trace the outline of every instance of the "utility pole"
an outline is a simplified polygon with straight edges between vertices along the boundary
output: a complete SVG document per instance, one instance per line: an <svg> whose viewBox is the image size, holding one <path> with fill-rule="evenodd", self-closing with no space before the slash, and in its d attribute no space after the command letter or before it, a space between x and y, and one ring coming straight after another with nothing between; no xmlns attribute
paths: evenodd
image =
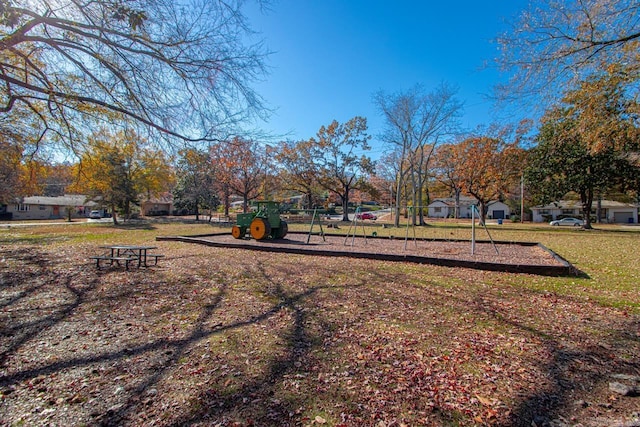
<svg viewBox="0 0 640 427"><path fill-rule="evenodd" d="M525 176L521 175L521 213L520 211L521 224L524 223L524 177Z"/></svg>

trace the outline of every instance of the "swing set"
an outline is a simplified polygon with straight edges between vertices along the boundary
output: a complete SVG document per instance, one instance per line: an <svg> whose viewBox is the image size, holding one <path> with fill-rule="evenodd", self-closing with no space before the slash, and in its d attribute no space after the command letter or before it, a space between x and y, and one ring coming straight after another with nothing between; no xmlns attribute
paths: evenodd
<svg viewBox="0 0 640 427"><path fill-rule="evenodd" d="M345 237L344 244L346 247L350 238L351 242L350 246L354 247L356 237L362 237L365 244L367 237L364 221L360 219L361 209L358 205L355 211ZM309 244L316 224L319 228L319 234L325 243L326 241L325 234L320 215L316 208L313 213L306 243ZM472 215L471 238L471 254L475 256L476 248L476 216L479 220L481 217L477 206L473 205L471 209ZM404 246L405 252L408 246L410 230L412 231L412 239L416 248L418 247L417 242L417 238L415 230L415 224L411 224L408 220L405 227ZM499 254L499 251L493 239L489 230L483 221L482 225L496 253ZM407 209L409 217L413 216L415 207L409 205ZM363 235L358 236L357 232L360 224ZM378 237L377 232L373 231L372 237ZM393 238L390 233L389 238Z"/></svg>

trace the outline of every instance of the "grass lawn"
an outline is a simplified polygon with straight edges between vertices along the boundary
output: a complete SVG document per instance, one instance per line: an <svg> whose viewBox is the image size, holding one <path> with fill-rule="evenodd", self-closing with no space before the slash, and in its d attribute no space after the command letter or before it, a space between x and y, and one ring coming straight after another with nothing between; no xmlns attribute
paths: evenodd
<svg viewBox="0 0 640 427"><path fill-rule="evenodd" d="M475 425L524 426L563 425L606 426L640 420L640 397L626 396L610 389L611 382L640 388L640 227L600 226L591 231L511 224L488 227L494 240L540 242L575 265L585 277L558 278L377 261L252 252L154 240L156 236L199 234L222 230L209 224L140 223L117 226L98 223L0 228L0 425L247 426L363 426ZM88 257L100 253L99 245L114 244L154 244L165 256L156 268L97 270ZM439 223L415 229L418 238L471 239L469 224ZM406 228L370 228L365 231L404 238ZM487 239L484 229L476 229L477 239ZM290 224L291 230L306 230L309 226Z"/></svg>

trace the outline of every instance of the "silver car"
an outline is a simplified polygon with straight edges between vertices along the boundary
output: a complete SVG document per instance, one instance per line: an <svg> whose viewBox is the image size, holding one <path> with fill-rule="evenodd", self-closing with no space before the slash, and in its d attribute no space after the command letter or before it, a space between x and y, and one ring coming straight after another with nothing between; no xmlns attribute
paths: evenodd
<svg viewBox="0 0 640 427"><path fill-rule="evenodd" d="M569 218L565 218L558 220L551 221L549 224L552 226L572 226L576 227L583 226L583 220L575 218L573 218L567 217Z"/></svg>

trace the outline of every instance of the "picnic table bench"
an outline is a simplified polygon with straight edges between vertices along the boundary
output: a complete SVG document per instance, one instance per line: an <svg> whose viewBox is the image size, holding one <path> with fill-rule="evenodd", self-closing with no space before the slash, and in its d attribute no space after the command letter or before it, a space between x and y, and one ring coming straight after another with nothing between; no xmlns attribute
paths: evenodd
<svg viewBox="0 0 640 427"><path fill-rule="evenodd" d="M117 256L100 255L96 256L92 256L88 258L96 260L96 266L99 270L101 261L109 261L110 265L113 265L114 262L120 265L120 261L125 263L125 269L128 270L130 262L134 261L138 261L138 258L134 257L124 256Z"/></svg>
<svg viewBox="0 0 640 427"><path fill-rule="evenodd" d="M157 265L159 257L160 258L165 257L165 255L163 254L147 254L146 256L147 260L151 258L155 259L154 260L154 265Z"/></svg>
<svg viewBox="0 0 640 427"><path fill-rule="evenodd" d="M108 253L103 255L91 256L90 259L96 260L96 265L98 269L100 269L101 261L109 262L111 266L115 263L120 266L123 261L127 270L131 262L136 262L138 267L148 267L147 261L150 259L154 259L154 265L157 265L158 259L165 256L162 254L152 254L147 251L157 248L153 246L115 245L101 246L101 248L108 250Z"/></svg>

